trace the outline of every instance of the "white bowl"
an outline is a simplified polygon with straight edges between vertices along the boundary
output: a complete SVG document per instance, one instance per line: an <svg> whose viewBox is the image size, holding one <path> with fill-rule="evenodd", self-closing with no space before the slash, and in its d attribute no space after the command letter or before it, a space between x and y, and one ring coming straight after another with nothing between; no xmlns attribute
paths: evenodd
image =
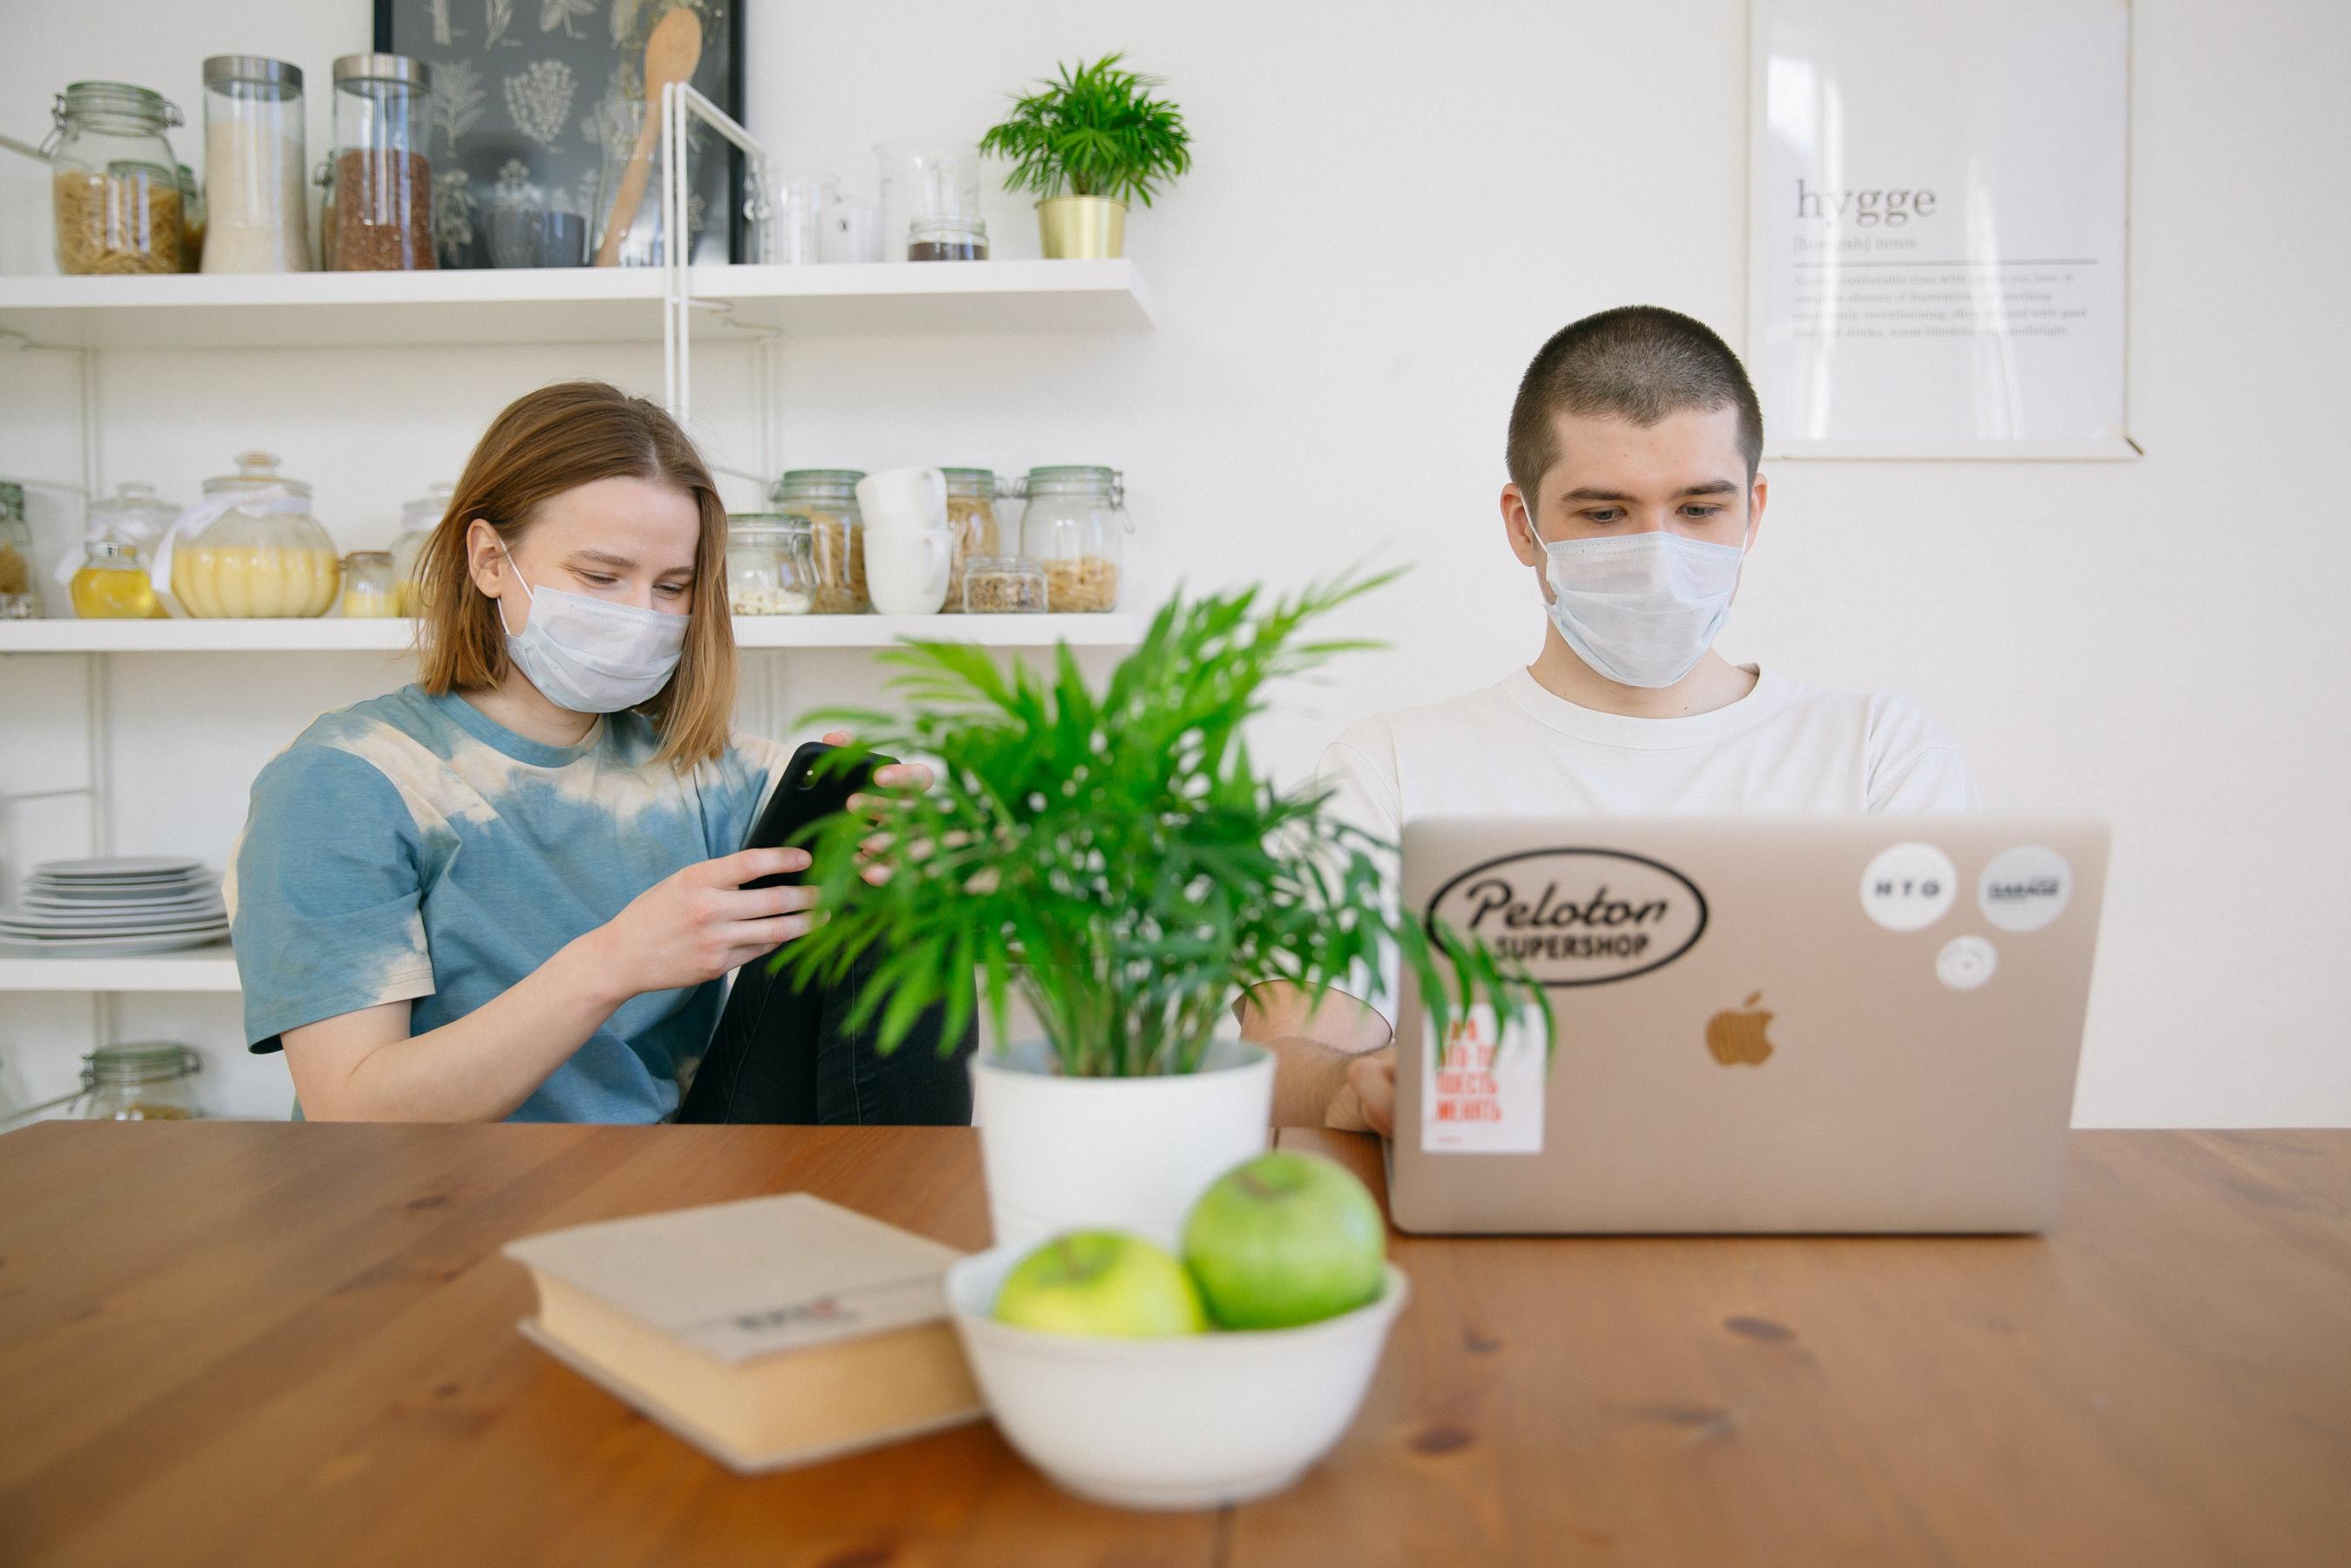
<svg viewBox="0 0 2351 1568"><path fill-rule="evenodd" d="M1286 1488L1334 1445L1356 1413L1377 1365L1388 1329L1409 1294L1406 1276L1389 1263L1381 1297L1359 1309L1317 1323L1282 1330L1223 1332L1155 1339L1127 1339L1047 1333L996 1322L989 1314L1001 1279L1029 1249L1000 1247L952 1265L944 1287L955 1324L990 1413L1013 1448L1067 1490L1095 1500L1132 1508L1168 1510L1207 1508L1264 1497Z"/></svg>

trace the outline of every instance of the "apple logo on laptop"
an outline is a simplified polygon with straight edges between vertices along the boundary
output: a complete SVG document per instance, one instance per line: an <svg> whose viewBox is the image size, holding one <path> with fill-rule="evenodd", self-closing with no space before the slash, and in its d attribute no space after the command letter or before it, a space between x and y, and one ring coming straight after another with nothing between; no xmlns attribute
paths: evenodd
<svg viewBox="0 0 2351 1568"><path fill-rule="evenodd" d="M1714 1015L1708 1022L1705 1038L1710 1053L1719 1063L1725 1066L1742 1064L1760 1065L1772 1054L1774 1048L1766 1036L1766 1029L1774 1013L1756 1007L1761 997L1760 990L1747 998L1742 1009L1727 1009Z"/></svg>

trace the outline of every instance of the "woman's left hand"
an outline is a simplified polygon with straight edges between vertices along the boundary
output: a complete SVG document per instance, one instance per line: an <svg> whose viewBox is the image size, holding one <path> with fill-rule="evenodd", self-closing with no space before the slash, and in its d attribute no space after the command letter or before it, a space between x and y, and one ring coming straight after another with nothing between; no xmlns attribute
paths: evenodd
<svg viewBox="0 0 2351 1568"><path fill-rule="evenodd" d="M876 770L872 781L875 788L897 792L920 793L929 789L935 779L928 766L918 763L897 763ZM890 848L889 835L878 833L865 841L862 850L867 864L862 877L871 884L878 885L888 879L892 869L879 858ZM825 744L842 747L853 743L853 737L847 731L834 731L820 737ZM852 811L866 811L872 803L864 794L852 795L847 805Z"/></svg>

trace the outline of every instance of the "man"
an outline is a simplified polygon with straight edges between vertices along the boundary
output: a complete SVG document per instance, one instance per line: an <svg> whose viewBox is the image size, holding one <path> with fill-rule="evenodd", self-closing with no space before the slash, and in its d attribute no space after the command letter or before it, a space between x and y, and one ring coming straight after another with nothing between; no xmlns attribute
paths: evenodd
<svg viewBox="0 0 2351 1568"><path fill-rule="evenodd" d="M1734 666L1712 650L1766 511L1761 406L1739 360L1717 334L1691 318L1654 307L1625 307L1589 317L1556 333L1528 366L1511 412L1500 509L1509 546L1532 576L1549 621L1538 660L1488 689L1425 707L1376 716L1352 727L1324 752L1317 775L1339 817L1391 843L1407 821L1428 816L1970 810L1978 800L1959 748L1903 697L1823 690L1753 665ZM1339 991L1314 1004L1294 988L1264 986L1242 1003L1243 1035L1277 1051L1276 1122L1392 1132L1395 1073L1391 1018Z"/></svg>

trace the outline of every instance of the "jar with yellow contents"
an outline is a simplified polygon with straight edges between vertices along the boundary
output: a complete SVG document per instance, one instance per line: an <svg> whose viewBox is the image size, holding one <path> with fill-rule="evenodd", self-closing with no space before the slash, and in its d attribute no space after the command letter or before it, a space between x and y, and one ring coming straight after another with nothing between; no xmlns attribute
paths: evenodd
<svg viewBox="0 0 2351 1568"><path fill-rule="evenodd" d="M154 592L148 571L131 547L108 539L92 539L86 542L84 561L71 578L68 592L77 617L87 619L143 619L166 617L168 613Z"/></svg>
<svg viewBox="0 0 2351 1568"><path fill-rule="evenodd" d="M205 500L189 510L158 555L157 572L166 573L170 591L189 615L200 618L298 618L320 616L335 605L342 574L342 559L328 532L310 516L309 486L278 474L278 458L266 452L249 452L237 455L238 473L204 481Z"/></svg>

